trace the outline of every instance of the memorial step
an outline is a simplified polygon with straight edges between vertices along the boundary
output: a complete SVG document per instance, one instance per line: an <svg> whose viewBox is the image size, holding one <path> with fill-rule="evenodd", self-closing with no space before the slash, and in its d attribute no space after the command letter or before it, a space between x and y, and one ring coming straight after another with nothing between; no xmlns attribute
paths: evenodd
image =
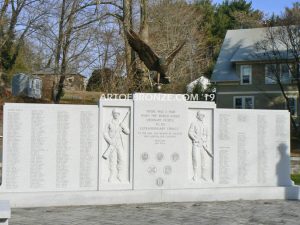
<svg viewBox="0 0 300 225"><path fill-rule="evenodd" d="M0 202L0 225L8 225L8 221L11 217L11 211L9 203L9 201L3 201L5 200L1 201Z"/></svg>

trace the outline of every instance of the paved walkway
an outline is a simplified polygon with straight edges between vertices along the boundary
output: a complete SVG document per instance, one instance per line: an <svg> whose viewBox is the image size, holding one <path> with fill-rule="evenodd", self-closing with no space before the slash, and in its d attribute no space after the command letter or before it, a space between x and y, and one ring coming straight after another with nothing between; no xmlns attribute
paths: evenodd
<svg viewBox="0 0 300 225"><path fill-rule="evenodd" d="M17 209L12 209L12 218L9 224L12 225L99 225L136 225L151 224L156 225L160 224L165 225L193 225L197 224L206 225L273 225L281 224L294 225L300 224L300 201L285 201L277 200L275 201L243 201L221 202L178 203L147 204L129 205L97 206L63 207L39 208Z"/></svg>

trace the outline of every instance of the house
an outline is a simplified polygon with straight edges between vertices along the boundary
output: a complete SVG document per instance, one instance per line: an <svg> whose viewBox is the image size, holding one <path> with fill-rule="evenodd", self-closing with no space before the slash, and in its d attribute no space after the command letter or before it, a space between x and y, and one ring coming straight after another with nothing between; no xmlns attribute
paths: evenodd
<svg viewBox="0 0 300 225"><path fill-rule="evenodd" d="M76 91L81 91L85 90L85 76L84 76L78 73L70 72L65 75L66 77L64 82L65 86L64 85L65 90ZM50 68L46 68L46 69L32 73L35 75L41 78L43 82L44 85L43 92L51 92L54 83L58 83L60 78L60 75L54 72L54 70Z"/></svg>
<svg viewBox="0 0 300 225"><path fill-rule="evenodd" d="M286 93L289 98L291 111L292 116L299 118L299 98L296 83L292 78L288 65L285 59L282 63L265 56L263 52L258 51L257 44L265 39L268 28L256 28L252 29L229 30L226 35L215 67L210 81L217 86L217 107L222 108L237 108L260 109L286 109L287 105L275 77L275 69L279 73L281 82ZM291 59L289 62L292 64L294 63Z"/></svg>
<svg viewBox="0 0 300 225"><path fill-rule="evenodd" d="M20 96L33 98L37 99L41 99L42 97L42 80L37 76L30 75L22 73L18 73L13 76L12 81L12 92L13 96Z"/></svg>

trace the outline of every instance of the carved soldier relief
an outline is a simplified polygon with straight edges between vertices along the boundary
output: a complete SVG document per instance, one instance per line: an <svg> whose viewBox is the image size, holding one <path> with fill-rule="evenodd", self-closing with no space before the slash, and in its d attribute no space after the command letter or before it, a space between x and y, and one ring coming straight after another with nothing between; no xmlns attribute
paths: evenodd
<svg viewBox="0 0 300 225"><path fill-rule="evenodd" d="M130 131L129 126L130 116L130 112L128 108L114 107L105 107L104 114L105 112L104 118L103 135L102 140L104 140L103 145L105 146L102 151L102 155L101 160L105 161L103 171L104 169L104 179L109 183L124 183L129 182L129 141Z"/></svg>
<svg viewBox="0 0 300 225"><path fill-rule="evenodd" d="M195 182L208 182L212 181L213 167L212 168L213 156L212 146L211 119L210 110L192 110L192 120L188 131L188 135L191 142L191 151L189 152L190 156L191 167L191 179Z"/></svg>

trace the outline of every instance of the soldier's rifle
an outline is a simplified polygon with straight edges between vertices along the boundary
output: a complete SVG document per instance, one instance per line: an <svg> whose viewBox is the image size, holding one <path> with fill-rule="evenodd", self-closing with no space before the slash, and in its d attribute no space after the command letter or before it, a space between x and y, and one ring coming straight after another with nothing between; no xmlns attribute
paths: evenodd
<svg viewBox="0 0 300 225"><path fill-rule="evenodd" d="M112 144L109 144L107 147L107 148L102 155L102 158L105 160L107 160L107 156L105 155L109 152L108 151ZM121 126L121 125L125 120L129 113L130 112L127 112L123 119L121 123L119 123L120 128ZM123 143L122 138L121 136L122 145L123 147Z"/></svg>

